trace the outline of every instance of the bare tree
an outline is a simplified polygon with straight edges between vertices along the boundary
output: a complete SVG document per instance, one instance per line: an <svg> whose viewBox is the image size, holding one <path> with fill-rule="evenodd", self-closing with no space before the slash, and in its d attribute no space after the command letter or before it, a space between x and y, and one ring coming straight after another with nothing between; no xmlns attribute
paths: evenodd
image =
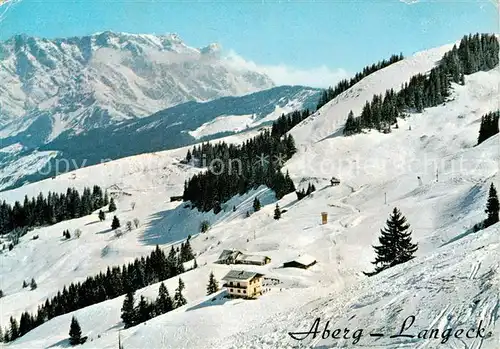
<svg viewBox="0 0 500 349"><path fill-rule="evenodd" d="M19 243L20 237L26 233L26 230L22 228L15 228L15 229L11 231L8 237L9 241L11 242L13 246L17 245Z"/></svg>
<svg viewBox="0 0 500 349"><path fill-rule="evenodd" d="M134 218L133 222L136 229L137 228L138 228L140 224L140 222L138 218Z"/></svg>
<svg viewBox="0 0 500 349"><path fill-rule="evenodd" d="M80 229L76 229L74 233L74 235L77 237L75 238L80 238L82 231Z"/></svg>
<svg viewBox="0 0 500 349"><path fill-rule="evenodd" d="M127 221L126 224L126 231L128 232L132 231L133 227L132 223L131 221Z"/></svg>
<svg viewBox="0 0 500 349"><path fill-rule="evenodd" d="M123 231L122 233L121 229L116 229L114 235L115 233L115 237L118 238L122 237L123 235Z"/></svg>

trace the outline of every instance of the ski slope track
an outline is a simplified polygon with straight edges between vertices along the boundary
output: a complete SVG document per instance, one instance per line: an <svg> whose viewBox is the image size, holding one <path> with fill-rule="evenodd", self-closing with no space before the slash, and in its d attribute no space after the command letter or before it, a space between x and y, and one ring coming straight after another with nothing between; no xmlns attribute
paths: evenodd
<svg viewBox="0 0 500 349"><path fill-rule="evenodd" d="M268 188L261 187L241 196L233 197L218 215L187 209L182 202L169 202L169 196L182 194L184 181L199 170L179 163L187 148L135 156L85 168L50 179L0 193L0 199L12 202L42 191L65 191L68 186L79 188L96 184L105 187L118 186L122 194L117 197L117 215L122 223L137 217L142 222L139 228L116 239L109 230L112 214L107 214L106 222L99 222L96 214L38 229L27 234L13 250L0 255L0 283L5 295L0 301L0 322L4 329L11 315L19 317L23 310L33 310L65 285L148 253L158 244L167 250L191 234L198 267L181 275L186 287L184 294L189 304L124 331L120 316L124 296L81 309L52 319L11 343L1 345L9 349L40 348L67 348L71 317L76 316L88 341L78 348L117 348L119 330L124 348L260 349L265 348L353 348L394 349L399 348L500 349L500 224L472 234L471 227L485 218L484 211L490 183L500 187L498 173L500 157L498 134L476 146L481 115L499 108L500 71L496 69L465 76L465 86L453 85L452 97L444 104L397 121L400 127L387 134L372 131L349 137L340 136L349 109L358 114L366 101L390 88L397 89L414 74L428 72L452 44L419 53L372 74L330 102L291 131L299 150L285 166L298 188L314 183L317 191L298 202L294 193L279 200L280 207L287 210L279 220L273 220L276 198ZM413 260L368 278L362 272L372 270L373 248L390 212L397 206L407 218L419 248ZM211 270L219 281L230 269L244 269L263 273L267 278L280 279L279 284L265 284L266 292L256 301L224 299L225 290L206 297L206 286ZM264 266L235 266L214 264L223 249L234 249L271 257L271 262ZM417 336L423 330L438 330L438 338L391 338L411 315L415 320L406 333ZM447 329L476 329L480 325L485 329L483 337L442 339L441 334ZM313 256L319 262L307 270L280 267L303 253ZM308 332L319 317L318 334L298 342L289 333ZM135 292L137 297L157 298L159 283ZM81 238L61 241L62 230L82 229ZM226 142L239 143L259 132L254 131L225 138ZM256 195L261 200L263 208L246 219ZM37 280L38 288L32 292L21 287L23 280ZM209 219L212 228L206 233L198 235L199 223ZM178 284L178 276L164 281L171 295ZM328 181L333 175L341 180L340 186L331 187ZM328 212L328 223L321 226L321 212ZM331 337L321 338L327 321ZM334 329L341 329L341 339L331 338ZM362 329L362 335L356 343L353 335ZM383 337L370 337L369 333L384 333ZM349 336L343 337L345 328L350 329Z"/></svg>

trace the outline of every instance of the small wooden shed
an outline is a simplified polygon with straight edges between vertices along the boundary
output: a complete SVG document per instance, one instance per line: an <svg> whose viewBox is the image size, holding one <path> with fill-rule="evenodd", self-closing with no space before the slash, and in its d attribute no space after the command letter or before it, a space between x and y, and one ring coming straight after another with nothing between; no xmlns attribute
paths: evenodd
<svg viewBox="0 0 500 349"><path fill-rule="evenodd" d="M330 181L331 185L332 186L336 186L340 184L340 180L335 177L332 177Z"/></svg>
<svg viewBox="0 0 500 349"><path fill-rule="evenodd" d="M288 268L291 267L296 268L307 269L317 263L316 259L313 257L309 255L303 255L291 261L287 262L286 261L283 265L284 268Z"/></svg>

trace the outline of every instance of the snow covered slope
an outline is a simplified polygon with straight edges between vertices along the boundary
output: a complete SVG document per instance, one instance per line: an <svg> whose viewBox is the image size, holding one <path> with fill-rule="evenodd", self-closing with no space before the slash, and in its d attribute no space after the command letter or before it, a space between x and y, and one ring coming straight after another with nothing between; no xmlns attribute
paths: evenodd
<svg viewBox="0 0 500 349"><path fill-rule="evenodd" d="M386 90L393 88L395 91L399 91L402 84L409 81L411 77L419 73L429 72L447 51L451 50L454 44L450 44L425 51L419 52L414 55L371 74L351 88L338 96L332 101L326 105L296 128L291 133L295 138L297 143L306 143L318 141L330 136L343 127L348 114L352 110L356 116L360 114L365 103L371 101L374 95L379 94L384 94Z"/></svg>
<svg viewBox="0 0 500 349"><path fill-rule="evenodd" d="M0 137L12 137L27 131L33 123L38 120L46 125L43 134L43 141L51 140L67 130L76 133L127 119L147 116L162 109L192 100L205 101L225 96L241 95L272 87L274 83L265 75L239 67L220 56L220 48L213 44L201 49L190 48L176 35L140 35L108 32L88 36L52 40L19 35L0 43L0 104L1 108Z"/></svg>
<svg viewBox="0 0 500 349"><path fill-rule="evenodd" d="M28 234L22 244L1 256L0 279L7 293L0 301L4 328L9 316L34 307L59 287L56 283L80 278L87 272L104 269L108 264L120 263L147 252L157 243L166 247L192 233L199 268L181 275L186 285L186 306L121 332L124 348L334 348L443 348L498 349L500 345L500 253L500 224L472 234L469 229L485 217L484 211L489 185L494 182L499 188L500 134L475 147L481 115L498 108L500 73L497 69L466 76L465 86L453 85L452 99L445 104L399 121L399 127L388 134L374 132L348 137L337 137L349 109L358 112L366 100L388 88L398 88L401 82L398 77L429 70L447 47L418 54L399 63L399 71L390 66L376 73L377 80L370 76L322 108L315 116L292 130L299 149L286 166L297 187L314 183L318 191L298 202L292 193L279 201L280 208L288 210L279 221L273 220L274 198L270 191L261 187L245 195L234 197L216 217L213 213L202 214L168 202L168 195L179 195L185 178L193 173L195 169L179 168L175 159L184 156L185 149L132 157L76 171L74 180L71 173L0 194L10 201L45 190L64 188L70 183L111 185L115 183L134 195L119 200L118 216L129 219L137 215L144 223L139 230L116 240L104 233L109 222L91 224L96 218L86 217L33 231L41 237L33 242ZM68 333L71 316L75 315L89 341L80 348L116 348L118 332L124 327L119 316L123 298L119 297L50 320L6 347L11 348L63 348L68 346ZM276 285L266 285L267 292L256 301L228 300L219 296L205 297L205 288L210 270L220 279L232 266L214 264L219 254L229 247L271 257L271 264L244 268L281 281ZM373 247L392 207L398 207L407 218L419 247L416 259L370 278L365 277L361 272L372 270ZM489 338L451 338L443 344L439 339L390 338L410 315L416 316L410 334L437 327L441 334L448 327L467 330L483 326ZM319 262L308 270L281 268L283 263L306 253ZM318 337L296 342L288 333L309 331L316 318L321 318ZM320 338L327 321L329 330L350 328L348 339ZM81 241L59 242L59 236L64 228L83 230ZM34 276L40 280L37 291L22 291L21 280ZM260 211L244 218L256 195L265 205ZM213 227L205 234L195 235L198 222L209 219ZM157 284L136 292L152 298L157 297ZM141 169L156 156L161 156L166 163ZM341 179L340 186L329 187L329 180L333 175ZM178 279L173 277L165 283L172 293ZM114 170L128 162L132 168L125 173ZM353 345L356 329L363 329L362 337ZM328 224L321 225L321 212L328 212ZM372 331L385 334L383 338L369 337ZM132 200L137 201L136 209L131 211L128 204ZM355 96L362 88L364 97Z"/></svg>

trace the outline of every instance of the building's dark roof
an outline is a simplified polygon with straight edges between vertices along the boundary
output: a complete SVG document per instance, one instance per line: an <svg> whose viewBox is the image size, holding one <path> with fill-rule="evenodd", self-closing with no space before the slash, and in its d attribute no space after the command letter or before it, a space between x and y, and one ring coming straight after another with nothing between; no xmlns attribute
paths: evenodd
<svg viewBox="0 0 500 349"><path fill-rule="evenodd" d="M223 280L247 280L251 279L255 277L263 276L264 275L259 273L247 271L234 270L232 270L221 279Z"/></svg>
<svg viewBox="0 0 500 349"><path fill-rule="evenodd" d="M244 262L265 263L267 256L253 255L249 255L241 254L236 257L236 261L243 262Z"/></svg>
<svg viewBox="0 0 500 349"><path fill-rule="evenodd" d="M219 257L218 260L225 260L231 257L234 258L240 254L241 254L241 252L236 250L223 250L223 251Z"/></svg>
<svg viewBox="0 0 500 349"><path fill-rule="evenodd" d="M313 257L309 255L303 255L298 257L292 261L288 262L289 263L295 262L302 265L307 266L314 264L316 261L317 260Z"/></svg>

